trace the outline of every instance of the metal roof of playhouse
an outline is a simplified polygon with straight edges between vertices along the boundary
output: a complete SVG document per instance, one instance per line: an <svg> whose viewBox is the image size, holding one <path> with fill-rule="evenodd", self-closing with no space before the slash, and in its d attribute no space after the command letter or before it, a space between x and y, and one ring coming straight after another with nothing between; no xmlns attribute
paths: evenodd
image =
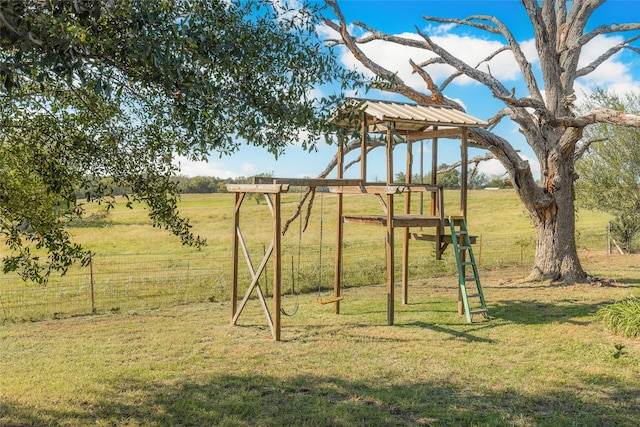
<svg viewBox="0 0 640 427"><path fill-rule="evenodd" d="M400 133L409 133L414 134L427 131L436 127L440 129L446 128L479 127L487 127L487 122L450 107L441 105L422 105L410 103L352 98L348 98L338 114L334 116L333 121L339 125L349 127L358 127L358 116L350 113L361 112L366 113L367 123L370 132L386 132L390 123L395 123L394 131Z"/></svg>

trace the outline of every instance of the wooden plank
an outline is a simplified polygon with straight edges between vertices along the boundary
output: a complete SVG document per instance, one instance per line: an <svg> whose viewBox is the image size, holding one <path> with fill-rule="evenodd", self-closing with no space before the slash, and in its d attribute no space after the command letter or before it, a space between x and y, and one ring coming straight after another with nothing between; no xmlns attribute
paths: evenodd
<svg viewBox="0 0 640 427"><path fill-rule="evenodd" d="M402 289L402 304L408 304L408 291L409 269L408 265L409 263L409 228L405 228L403 234L402 260L402 264L401 268L402 272L402 277L401 281ZM412 178L413 146L411 140L407 140L407 147L405 181L411 190ZM411 191L405 192L404 211L405 214L410 214L411 208Z"/></svg>
<svg viewBox="0 0 640 427"><path fill-rule="evenodd" d="M387 224L386 229L387 233L386 240L386 249L387 285L387 324L390 326L394 324L394 313L395 279L394 275L395 267L394 244L394 227L392 218L394 210L394 204L393 195L387 195L387 202L388 211L387 216Z"/></svg>
<svg viewBox="0 0 640 427"><path fill-rule="evenodd" d="M386 216L380 215L344 215L343 218L344 223L357 224L367 225L386 226Z"/></svg>
<svg viewBox="0 0 640 427"><path fill-rule="evenodd" d="M428 192L433 193L437 193L442 190L442 186L438 185L422 184L415 184L411 183L413 184L408 184L403 187L405 187L404 192L419 192L426 193Z"/></svg>
<svg viewBox="0 0 640 427"><path fill-rule="evenodd" d="M380 194L376 194L376 198L378 201L381 208L385 215L389 214L388 213L388 208L386 203L384 199Z"/></svg>
<svg viewBox="0 0 640 427"><path fill-rule="evenodd" d="M389 186L382 184L378 185L372 184L366 184L359 186L328 186L330 192L334 193L353 194L401 194L408 188L403 185L393 185Z"/></svg>
<svg viewBox="0 0 640 427"><path fill-rule="evenodd" d="M396 124L392 122L390 127L387 130L386 153L386 169L387 173L386 176L386 185L392 185L394 181L393 164L393 150L394 146L393 139L393 132Z"/></svg>
<svg viewBox="0 0 640 427"><path fill-rule="evenodd" d="M434 126L434 130L417 133L410 133L407 138L415 142L420 140L438 138L456 138L460 137L462 132L460 128L438 129Z"/></svg>
<svg viewBox="0 0 640 427"><path fill-rule="evenodd" d="M289 188L289 184L226 184L227 191L237 193L275 193L288 192Z"/></svg>
<svg viewBox="0 0 640 427"><path fill-rule="evenodd" d="M361 179L366 182L367 176L367 141L368 133L367 116L363 110L362 115L362 123L361 146L361 154L360 158L361 166Z"/></svg>
<svg viewBox="0 0 640 427"><path fill-rule="evenodd" d="M405 227L438 227L441 223L440 219L436 217L416 215L396 215L393 219L393 225L398 228Z"/></svg>
<svg viewBox="0 0 640 427"><path fill-rule="evenodd" d="M273 237L274 247L273 266L274 270L273 275L273 311L274 309L273 335L275 341L280 341L281 335L281 263L281 205L281 196L280 192L275 194L273 221Z"/></svg>
<svg viewBox="0 0 640 427"><path fill-rule="evenodd" d="M467 138L468 134L468 129L464 128L462 133L461 150L461 173L460 178L461 190L460 215L466 218L467 214L467 198L468 176L468 142Z"/></svg>
<svg viewBox="0 0 640 427"><path fill-rule="evenodd" d="M233 326L233 320L235 316L237 307L238 287L238 255L239 243L237 233L238 228L239 230L240 211L240 207L244 198L244 194L240 193L236 193L235 196L233 225L234 235L232 243L232 275L231 279L232 285L230 299L231 297L231 318L230 322Z"/></svg>
<svg viewBox="0 0 640 427"><path fill-rule="evenodd" d="M337 298L334 302L334 314L340 314L341 286L343 264L342 247L344 224L342 219L343 213L343 194L337 194L336 211L336 236L334 282L334 298ZM339 142L337 157L337 175L338 179L343 178L344 168L344 151L342 141Z"/></svg>
<svg viewBox="0 0 640 427"><path fill-rule="evenodd" d="M442 221L439 217L414 214L407 215L397 215L392 218L393 226L398 228L405 227L440 227ZM345 223L369 225L386 226L387 224L387 215L373 215L344 215L343 219Z"/></svg>
<svg viewBox="0 0 640 427"><path fill-rule="evenodd" d="M236 184L239 185L279 185L296 186L311 187L334 186L357 186L363 183L364 181L360 179L344 179L340 178L336 179L312 178L294 178L272 177L253 177L253 184Z"/></svg>
<svg viewBox="0 0 640 427"><path fill-rule="evenodd" d="M258 280L260 276L264 270L266 264L270 257L273 250L274 241L272 241L263 258L259 267L257 271L251 271L253 278L237 311L232 319L231 324L235 325L247 302L253 290L258 284Z"/></svg>
<svg viewBox="0 0 640 427"><path fill-rule="evenodd" d="M437 186L437 179L438 157L438 138L433 138L432 144L431 179L431 186ZM436 212L437 198L436 194L432 193L431 195L430 214L435 216ZM434 130L437 130L437 127L434 127Z"/></svg>
<svg viewBox="0 0 640 427"><path fill-rule="evenodd" d="M343 298L340 296L336 297L333 297L325 300L321 300L317 302L320 304L322 304L339 303Z"/></svg>

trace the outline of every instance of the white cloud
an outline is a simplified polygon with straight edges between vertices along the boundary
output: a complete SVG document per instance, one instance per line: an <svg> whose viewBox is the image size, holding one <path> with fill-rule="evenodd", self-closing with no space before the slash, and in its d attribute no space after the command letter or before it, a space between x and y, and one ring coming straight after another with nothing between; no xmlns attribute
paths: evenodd
<svg viewBox="0 0 640 427"><path fill-rule="evenodd" d="M242 166L242 170L243 174L247 176L255 174L257 170L256 166L254 164L247 162L243 162Z"/></svg>
<svg viewBox="0 0 640 427"><path fill-rule="evenodd" d="M174 163L179 165L180 169L180 174L191 177L196 176L209 176L221 178L234 178L240 176L236 171L227 169L222 162L193 161L180 156L173 160Z"/></svg>
<svg viewBox="0 0 640 427"><path fill-rule="evenodd" d="M478 171L487 175L492 176L502 176L506 174L506 170L499 160L495 159L492 159L487 161L482 162L478 167ZM525 160L529 162L532 172L533 178L537 180L540 179L541 174L540 171L540 165L537 159L521 154L521 157Z"/></svg>
<svg viewBox="0 0 640 427"><path fill-rule="evenodd" d="M640 81L636 80L630 64L622 61L623 53L622 51L615 54L593 71L585 76L577 80L575 87L578 98L584 93L588 94L597 88L607 89L621 95L627 92L640 90ZM579 69L588 65L609 49L620 43L624 40L622 36L605 36L601 35L596 37L583 47L581 57L579 63Z"/></svg>
<svg viewBox="0 0 640 427"><path fill-rule="evenodd" d="M523 53L527 60L532 64L539 64L539 58L535 43L535 39L530 39L520 42L520 47Z"/></svg>
<svg viewBox="0 0 640 427"><path fill-rule="evenodd" d="M501 176L506 173L506 169L502 165L497 159L491 159L481 163L478 167L478 171L487 175L492 176Z"/></svg>

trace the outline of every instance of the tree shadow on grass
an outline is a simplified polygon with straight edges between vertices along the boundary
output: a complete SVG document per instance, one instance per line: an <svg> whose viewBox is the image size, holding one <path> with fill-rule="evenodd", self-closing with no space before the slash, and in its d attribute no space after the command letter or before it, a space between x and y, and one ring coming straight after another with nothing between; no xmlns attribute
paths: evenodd
<svg viewBox="0 0 640 427"><path fill-rule="evenodd" d="M547 303L531 300L520 300L516 301L503 301L493 304L489 308L489 313L492 318L499 319L518 324L532 324L565 323L581 323L573 319L586 317L594 315L598 308L597 304L582 304L571 301L552 303Z"/></svg>
<svg viewBox="0 0 640 427"><path fill-rule="evenodd" d="M406 324L396 325L400 327L411 327L413 326L431 330L432 331L449 335L453 338L465 340L469 342L473 342L496 343L497 341L492 339L484 338L476 336L469 332L445 327L439 325L418 321ZM475 330L483 329L488 327L490 328L494 326L487 323Z"/></svg>
<svg viewBox="0 0 640 427"><path fill-rule="evenodd" d="M465 388L445 382L433 382L410 384L376 385L329 376L298 376L282 379L261 375L222 375L168 384L129 378L114 380L107 394L96 395L95 391L88 390L87 395L96 397L69 410L60 410L44 405L32 408L9 402L0 403L0 425L22 426L97 425L266 426L384 426L497 425L635 425L640 402L640 391L613 378L578 378L575 390L565 387L554 392L532 395L516 390L496 390L489 384ZM608 389L590 393L585 391L598 389L603 382L609 385Z"/></svg>

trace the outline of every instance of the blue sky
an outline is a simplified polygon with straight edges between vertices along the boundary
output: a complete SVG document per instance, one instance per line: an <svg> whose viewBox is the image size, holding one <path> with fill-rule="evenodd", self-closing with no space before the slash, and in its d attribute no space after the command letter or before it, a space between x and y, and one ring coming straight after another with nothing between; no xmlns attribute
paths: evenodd
<svg viewBox="0 0 640 427"><path fill-rule="evenodd" d="M416 26L450 51L474 65L504 42L499 37L465 27L439 26L421 19L423 15L462 18L477 14L496 16L507 25L524 48L525 53L535 69L537 62L531 24L519 0L494 0L490 1L468 0L337 0L347 21L360 21L385 33L406 35L414 34ZM291 146L278 159L263 149L245 146L231 156L219 157L214 153L208 162L195 163L181 160L182 174L190 176L201 175L224 177L249 176L262 173L271 173L279 177L315 177L324 169L335 153L336 148L320 141L317 152L307 152L296 146ZM626 50L614 56L593 73L579 80L574 89L578 98L597 87L604 87L621 93L632 90L640 91L640 56ZM427 57L424 53L392 45L377 42L364 48L365 52L386 68L397 71L400 77L417 89L428 92L419 78L409 72L408 61L411 57L416 62ZM503 105L495 101L484 87L469 80L461 79L446 90L445 95L462 103L470 114L485 120L493 116ZM608 0L592 17L588 29L604 24L636 22L640 21L640 0ZM523 94L524 87L516 66L509 54L502 53L491 62L491 72L503 82L506 87L515 87L519 95ZM503 121L495 132L511 142L532 165L534 171L540 170L533 154L515 126L510 121ZM623 39L621 33L597 37L583 49L584 64L589 62ZM459 141L441 141L439 152L439 163L454 163L459 157ZM384 152L370 156L369 180L384 180L383 158ZM497 161L483 163L480 170L489 175L499 175L504 171ZM341 61L347 68L360 67L347 50L337 50ZM365 95L369 98L405 101L401 96L372 91ZM404 153L397 149L395 172L404 170ZM436 81L446 78L447 69L433 71ZM331 34L327 27L318 29L319 36L325 38ZM430 143L425 143L425 156L430 157ZM471 155L483 154L481 150L472 150ZM351 174L347 171L347 176L354 176L356 169Z"/></svg>

